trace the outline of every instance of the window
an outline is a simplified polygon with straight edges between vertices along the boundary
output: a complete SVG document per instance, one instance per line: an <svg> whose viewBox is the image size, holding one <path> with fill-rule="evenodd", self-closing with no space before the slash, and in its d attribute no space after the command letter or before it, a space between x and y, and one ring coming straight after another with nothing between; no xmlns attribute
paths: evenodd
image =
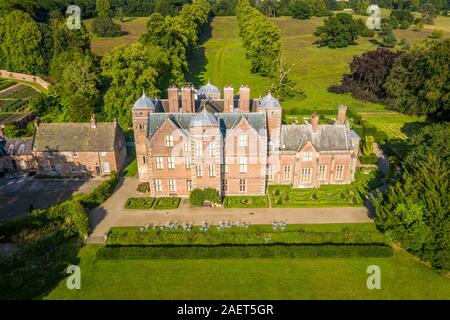
<svg viewBox="0 0 450 320"><path fill-rule="evenodd" d="M197 165L196 168L196 175L197 177L201 177L203 176L202 167L201 165Z"/></svg>
<svg viewBox="0 0 450 320"><path fill-rule="evenodd" d="M156 192L162 192L162 189L161 180L158 179L154 180L155 193Z"/></svg>
<svg viewBox="0 0 450 320"><path fill-rule="evenodd" d="M189 141L185 141L184 144L184 151L186 152L190 152L190 143Z"/></svg>
<svg viewBox="0 0 450 320"><path fill-rule="evenodd" d="M74 157L78 157L78 152L76 151L72 151L72 156Z"/></svg>
<svg viewBox="0 0 450 320"><path fill-rule="evenodd" d="M169 192L176 192L176 180L170 179L169 182Z"/></svg>
<svg viewBox="0 0 450 320"><path fill-rule="evenodd" d="M70 172L72 173L76 173L77 171L77 169L75 165L70 165Z"/></svg>
<svg viewBox="0 0 450 320"><path fill-rule="evenodd" d="M283 175L284 180L290 180L291 178L291 165L285 165L284 168L284 177Z"/></svg>
<svg viewBox="0 0 450 320"><path fill-rule="evenodd" d="M156 160L156 168L158 169L162 169L164 168L163 161L163 157L157 157Z"/></svg>
<svg viewBox="0 0 450 320"><path fill-rule="evenodd" d="M228 192L228 181L229 180L225 179L223 181L223 190L224 192Z"/></svg>
<svg viewBox="0 0 450 320"><path fill-rule="evenodd" d="M246 173L247 171L247 158L245 157L240 157L240 173Z"/></svg>
<svg viewBox="0 0 450 320"><path fill-rule="evenodd" d="M229 172L229 168L228 164L225 164L224 167L224 173L228 173Z"/></svg>
<svg viewBox="0 0 450 320"><path fill-rule="evenodd" d="M146 156L144 156L143 155L142 160L145 165L147 163L147 159Z"/></svg>
<svg viewBox="0 0 450 320"><path fill-rule="evenodd" d="M242 147L247 147L248 145L248 135L240 135L239 138L239 146Z"/></svg>
<svg viewBox="0 0 450 320"><path fill-rule="evenodd" d="M191 167L191 158L189 157L185 157L185 167L186 169L190 169Z"/></svg>
<svg viewBox="0 0 450 320"><path fill-rule="evenodd" d="M100 156L103 157L105 157L107 154L107 152L100 152Z"/></svg>
<svg viewBox="0 0 450 320"><path fill-rule="evenodd" d="M319 180L325 180L326 178L326 174L327 166L325 165L320 165L319 168Z"/></svg>
<svg viewBox="0 0 450 320"><path fill-rule="evenodd" d="M87 173L87 169L86 165L81 165L81 167L80 171L85 173L86 171Z"/></svg>
<svg viewBox="0 0 450 320"><path fill-rule="evenodd" d="M215 142L208 142L208 154L210 157L214 157L215 155Z"/></svg>
<svg viewBox="0 0 450 320"><path fill-rule="evenodd" d="M110 173L110 163L108 162L102 162L102 167L103 173L107 174Z"/></svg>
<svg viewBox="0 0 450 320"><path fill-rule="evenodd" d="M208 169L209 173L209 177L215 177L215 165L209 165Z"/></svg>
<svg viewBox="0 0 450 320"><path fill-rule="evenodd" d="M307 162L312 161L312 152L304 152L303 155L303 161Z"/></svg>
<svg viewBox="0 0 450 320"><path fill-rule="evenodd" d="M187 192L191 192L192 190L192 180L186 180L186 188Z"/></svg>
<svg viewBox="0 0 450 320"><path fill-rule="evenodd" d="M173 147L173 136L171 135L166 135L165 138L165 143L166 147Z"/></svg>
<svg viewBox="0 0 450 320"><path fill-rule="evenodd" d="M304 183L310 183L311 181L311 175L312 169L310 168L303 168L301 172L301 182Z"/></svg>
<svg viewBox="0 0 450 320"><path fill-rule="evenodd" d="M49 159L53 159L54 158L53 153L53 151L49 151L47 152L47 156Z"/></svg>
<svg viewBox="0 0 450 320"><path fill-rule="evenodd" d="M335 180L341 180L343 179L344 165L337 165L336 168L336 173Z"/></svg>
<svg viewBox="0 0 450 320"><path fill-rule="evenodd" d="M143 124L139 124L139 128L140 130L144 130L145 129L145 125Z"/></svg>
<svg viewBox="0 0 450 320"><path fill-rule="evenodd" d="M239 191L242 192L246 192L247 190L247 180L245 179L240 179L239 184Z"/></svg>
<svg viewBox="0 0 450 320"><path fill-rule="evenodd" d="M195 145L195 155L199 157L203 155L202 144L202 142L196 142Z"/></svg>
<svg viewBox="0 0 450 320"><path fill-rule="evenodd" d="M274 167L273 165L269 165L267 169L267 176L269 180L273 180Z"/></svg>
<svg viewBox="0 0 450 320"><path fill-rule="evenodd" d="M57 173L55 165L51 165L50 170L52 174L56 174Z"/></svg>
<svg viewBox="0 0 450 320"><path fill-rule="evenodd" d="M175 167L174 161L173 157L168 157L167 159L168 165L168 169L174 169Z"/></svg>

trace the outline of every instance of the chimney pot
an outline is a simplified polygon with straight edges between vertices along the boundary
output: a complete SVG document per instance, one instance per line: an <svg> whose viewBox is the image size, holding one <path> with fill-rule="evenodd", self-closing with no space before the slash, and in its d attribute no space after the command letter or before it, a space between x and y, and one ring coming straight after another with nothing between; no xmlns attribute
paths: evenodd
<svg viewBox="0 0 450 320"><path fill-rule="evenodd" d="M97 126L96 118L95 114L92 114L91 117L90 121L91 125L91 128L96 128Z"/></svg>
<svg viewBox="0 0 450 320"><path fill-rule="evenodd" d="M339 105L338 112L337 123L340 124L345 124L346 120L346 116L347 106L343 105L341 105L340 107Z"/></svg>
<svg viewBox="0 0 450 320"><path fill-rule="evenodd" d="M317 113L315 111L312 115L311 120L312 131L315 133L317 132L319 123L319 117Z"/></svg>

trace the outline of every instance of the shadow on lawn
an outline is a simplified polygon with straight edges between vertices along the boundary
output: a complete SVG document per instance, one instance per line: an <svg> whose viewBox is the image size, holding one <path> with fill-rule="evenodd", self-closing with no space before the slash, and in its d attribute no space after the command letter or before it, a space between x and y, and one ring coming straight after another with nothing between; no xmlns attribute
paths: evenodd
<svg viewBox="0 0 450 320"><path fill-rule="evenodd" d="M188 58L189 70L185 76L187 81L193 84L197 88L204 84L207 79L203 79L202 75L206 70L206 66L208 62L207 58L206 58L204 45L206 41L210 40L212 33L211 20L204 26L199 38L198 45L189 53Z"/></svg>

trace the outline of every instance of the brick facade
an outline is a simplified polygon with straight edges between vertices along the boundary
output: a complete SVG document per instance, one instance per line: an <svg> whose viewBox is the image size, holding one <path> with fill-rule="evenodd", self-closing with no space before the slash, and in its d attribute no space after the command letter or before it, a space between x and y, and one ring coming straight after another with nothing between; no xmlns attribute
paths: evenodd
<svg viewBox="0 0 450 320"><path fill-rule="evenodd" d="M313 115L313 123L295 126L282 125L282 108L278 101L269 94L261 99L251 99L250 88L243 86L239 89L238 96L234 96L233 87L225 86L222 100L219 89L209 83L197 91L191 87L184 87L180 90L173 87L168 89L169 100L151 99L143 95L135 104L132 110L139 178L141 182L149 182L152 196L177 196L188 197L191 189L208 187L218 189L222 195L264 195L268 184L284 184L300 188L318 187L325 184L347 184L353 182L360 138L350 129L345 119L346 107L340 106L335 125L318 125L318 115Z"/></svg>

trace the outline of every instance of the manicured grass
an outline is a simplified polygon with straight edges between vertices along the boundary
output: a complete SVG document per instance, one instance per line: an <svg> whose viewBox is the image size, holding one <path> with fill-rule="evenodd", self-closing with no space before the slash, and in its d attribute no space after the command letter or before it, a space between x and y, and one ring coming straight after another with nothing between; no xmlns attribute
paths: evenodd
<svg viewBox="0 0 450 320"><path fill-rule="evenodd" d="M127 154L130 161L128 165L124 170L125 176L129 177L133 177L137 175L137 167L136 152L135 147L127 147Z"/></svg>
<svg viewBox="0 0 450 320"><path fill-rule="evenodd" d="M224 200L224 207L227 208L267 208L269 205L267 196L227 196Z"/></svg>
<svg viewBox="0 0 450 320"><path fill-rule="evenodd" d="M269 186L269 195L271 198L271 205L276 208L315 207L327 207L364 206L364 198L370 190L379 185L378 170L372 170L366 173L361 170L357 170L355 177L356 181L349 185L323 185L319 188L302 188L298 189L283 185L273 185Z"/></svg>
<svg viewBox="0 0 450 320"><path fill-rule="evenodd" d="M164 197L162 198L158 198L155 200L154 209L174 209L178 208L179 204L181 199L178 197Z"/></svg>
<svg viewBox="0 0 450 320"><path fill-rule="evenodd" d="M262 259L221 259L220 261L212 259L167 259L145 260L97 260L97 252L104 246L96 245L87 245L79 253L79 266L82 272L81 290L68 290L65 278L57 287L41 298L48 299L450 299L450 280L430 269L408 258L401 252L396 252L393 257L381 258L316 258L312 259L284 258ZM381 270L381 290L368 290L366 284L368 275L366 271L369 265L378 265Z"/></svg>
<svg viewBox="0 0 450 320"><path fill-rule="evenodd" d="M125 208L128 209L151 209L154 203L155 199L150 197L146 197L144 198L129 198L125 204Z"/></svg>
<svg viewBox="0 0 450 320"><path fill-rule="evenodd" d="M140 228L134 227L115 227L110 230L108 236L107 245L207 245L239 245L284 244L380 244L385 243L383 235L376 230L374 224L356 224L352 225L344 224L339 224L330 226L328 225L315 225L312 227L308 225L287 225L285 232L280 229L274 230L271 225L252 225L247 228L233 226L229 228L218 229L216 226L212 226L208 231L201 231L199 227L194 227L190 232L186 231L180 227L179 228L170 230L167 228L162 229L158 227L154 229L150 227L147 231L140 231Z"/></svg>

